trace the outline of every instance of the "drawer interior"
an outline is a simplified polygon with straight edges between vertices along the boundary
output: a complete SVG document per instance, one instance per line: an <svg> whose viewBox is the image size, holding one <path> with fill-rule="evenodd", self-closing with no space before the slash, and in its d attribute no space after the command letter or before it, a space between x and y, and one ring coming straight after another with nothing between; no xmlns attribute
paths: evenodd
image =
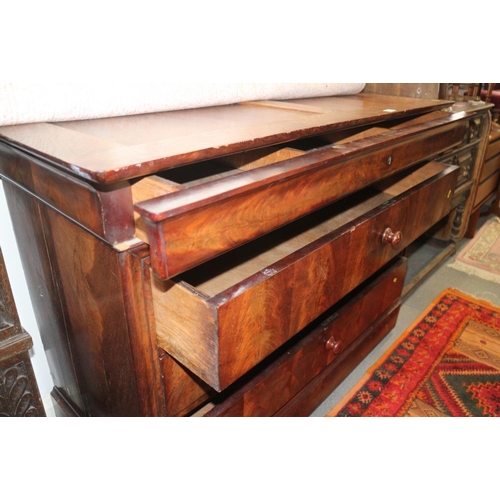
<svg viewBox="0 0 500 500"><path fill-rule="evenodd" d="M285 143L280 146L267 147L182 166L164 171L157 174L133 181L132 190L134 204L154 198L175 191L192 188L202 184L233 176L244 171L248 171L264 167L295 158L320 149L329 148L340 148L349 143L369 138L374 136L388 134L392 131L415 125L421 122L445 117L449 113L442 111L430 114L387 123L383 126L369 126L350 129Z"/></svg>
<svg viewBox="0 0 500 500"><path fill-rule="evenodd" d="M283 406L291 397L300 391L327 366L334 362L344 361L351 351L350 347L363 333L371 329L393 309L400 295L407 266L406 259L398 258L349 294L276 351L269 358L262 362L256 371L247 375L227 390L214 397L211 402L191 416L201 416L210 410L210 416L270 416ZM326 345L334 340L339 342L334 351ZM375 302L378 307L372 307Z"/></svg>
<svg viewBox="0 0 500 500"><path fill-rule="evenodd" d="M456 165L460 167L460 171L456 186L460 186L468 181L471 177L472 172L476 156L477 148L475 145L467 145L454 151L452 155L443 156L436 160L444 163Z"/></svg>
<svg viewBox="0 0 500 500"><path fill-rule="evenodd" d="M154 176L131 182L135 216L136 235L151 246L152 266L157 276L165 281L294 221L394 174L414 167L463 142L468 123L461 120L447 124L440 113L428 123L418 124L422 117L398 122L384 122L383 126L363 127L286 142L282 145L251 150L167 169Z"/></svg>
<svg viewBox="0 0 500 500"><path fill-rule="evenodd" d="M440 173L447 166L431 162L404 175L399 175L384 182L372 186L356 194L302 218L273 232L182 274L178 278L194 287L207 297L212 297L236 285L254 274L271 267L274 263L303 248L324 236L348 224L369 211L378 207L415 186Z"/></svg>
<svg viewBox="0 0 500 500"><path fill-rule="evenodd" d="M163 280L152 272L153 300L158 345L217 391L223 390L397 255L406 246L449 212L451 196L459 168L433 163L410 169L407 173L373 185L294 221L178 275L171 280ZM433 210L424 210L432 200Z"/></svg>

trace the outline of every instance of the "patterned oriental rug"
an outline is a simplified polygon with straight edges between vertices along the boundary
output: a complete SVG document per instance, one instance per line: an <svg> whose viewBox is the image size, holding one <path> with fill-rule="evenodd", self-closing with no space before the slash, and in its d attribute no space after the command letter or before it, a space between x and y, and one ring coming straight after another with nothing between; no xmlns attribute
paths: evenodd
<svg viewBox="0 0 500 500"><path fill-rule="evenodd" d="M327 416L439 416L500 416L500 309L487 302L481 301L454 289L448 289L435 299L425 312L413 323L378 362Z"/></svg>
<svg viewBox="0 0 500 500"><path fill-rule="evenodd" d="M457 256L454 262L448 265L448 267L494 282L500 283L500 218L496 217L487 221L474 237Z"/></svg>

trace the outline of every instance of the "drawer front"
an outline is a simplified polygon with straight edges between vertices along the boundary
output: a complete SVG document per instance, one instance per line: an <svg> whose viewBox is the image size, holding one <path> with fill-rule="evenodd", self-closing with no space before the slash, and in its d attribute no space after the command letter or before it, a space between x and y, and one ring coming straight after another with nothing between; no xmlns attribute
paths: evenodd
<svg viewBox="0 0 500 500"><path fill-rule="evenodd" d="M232 395L209 411L205 416L271 416L305 387L308 383L348 349L355 340L376 321L378 317L394 304L400 296L406 272L406 259L399 260L357 293L310 332L292 348L284 353L261 373Z"/></svg>
<svg viewBox="0 0 500 500"><path fill-rule="evenodd" d="M496 155L500 154L500 138L499 138L493 142L490 143L486 151L486 157L487 159L491 158Z"/></svg>
<svg viewBox="0 0 500 500"><path fill-rule="evenodd" d="M285 257L245 280L210 298L184 282L164 282L155 278L153 289L158 342L160 346L212 387L219 391L228 386L346 295L397 255L403 249L448 213L459 168L430 164L438 172L426 180L334 231Z"/></svg>
<svg viewBox="0 0 500 500"><path fill-rule="evenodd" d="M460 170L457 182L457 186L461 186L471 179L475 162L477 151L478 150L477 145L463 147L456 151L451 155L447 155L439 159L440 162L447 164L456 165L460 167Z"/></svg>
<svg viewBox="0 0 500 500"><path fill-rule="evenodd" d="M500 176L500 172L497 172L481 183L478 187L476 194L475 200L478 205L482 204L491 195L497 191L498 184Z"/></svg>
<svg viewBox="0 0 500 500"><path fill-rule="evenodd" d="M360 364L386 335L395 327L399 313L399 307L391 309L374 323L353 342L348 352L344 353L330 364L300 392L273 416L277 417L307 417L340 385L356 366Z"/></svg>
<svg viewBox="0 0 500 500"><path fill-rule="evenodd" d="M495 173L500 169L500 154L493 157L486 161L483 166L480 178L480 183Z"/></svg>
<svg viewBox="0 0 500 500"><path fill-rule="evenodd" d="M394 173L421 162L463 142L468 130L467 121L460 121L417 133L406 130L397 130L337 146L326 148L268 166L176 191L153 199L137 202L135 207L140 216L138 223L151 248L152 266L157 276L163 279L169 279L184 271L271 231Z"/></svg>
<svg viewBox="0 0 500 500"><path fill-rule="evenodd" d="M160 365L163 383L163 388L166 396L165 401L166 405L165 410L165 414L170 417L177 416L184 416L188 414L195 408L201 405L210 399L210 397L216 393L162 350L160 352Z"/></svg>

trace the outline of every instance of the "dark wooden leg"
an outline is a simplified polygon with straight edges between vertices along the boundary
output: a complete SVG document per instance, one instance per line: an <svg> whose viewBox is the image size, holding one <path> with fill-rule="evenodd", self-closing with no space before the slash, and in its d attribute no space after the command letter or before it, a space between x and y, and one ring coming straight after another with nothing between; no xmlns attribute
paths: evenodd
<svg viewBox="0 0 500 500"><path fill-rule="evenodd" d="M500 216L500 184L499 184L496 195L495 199L491 207L490 212L496 215L496 216Z"/></svg>
<svg viewBox="0 0 500 500"><path fill-rule="evenodd" d="M479 219L480 213L480 207L478 207L473 213L472 211L469 221L468 225L467 230L464 236L467 238L473 238L475 234L477 225Z"/></svg>

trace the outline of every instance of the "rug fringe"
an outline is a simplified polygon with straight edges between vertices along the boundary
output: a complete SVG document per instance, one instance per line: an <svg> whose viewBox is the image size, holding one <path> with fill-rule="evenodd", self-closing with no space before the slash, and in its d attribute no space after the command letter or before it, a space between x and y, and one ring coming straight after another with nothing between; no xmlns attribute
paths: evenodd
<svg viewBox="0 0 500 500"><path fill-rule="evenodd" d="M458 254L453 262L447 264L447 267L467 274L470 276L474 276L495 283L500 283L500 275L492 271L490 271L466 262L468 260L467 255L470 250L479 245L482 240L484 233L492 226L496 226L500 225L500 217L494 216L487 220L474 237L474 238L469 241Z"/></svg>
<svg viewBox="0 0 500 500"><path fill-rule="evenodd" d="M448 264L447 267L468 274L469 276L473 276L492 282L500 284L500 277L492 273L469 265L455 260L454 262Z"/></svg>

